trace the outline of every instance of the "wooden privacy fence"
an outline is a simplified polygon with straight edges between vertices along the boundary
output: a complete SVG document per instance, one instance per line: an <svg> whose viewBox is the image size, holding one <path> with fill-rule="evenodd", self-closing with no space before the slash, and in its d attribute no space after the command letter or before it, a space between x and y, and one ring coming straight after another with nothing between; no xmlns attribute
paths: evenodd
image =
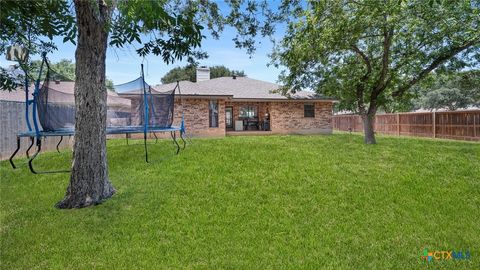
<svg viewBox="0 0 480 270"><path fill-rule="evenodd" d="M374 126L375 132L377 133L401 136L411 136L439 138L474 141L480 141L480 110L473 110L469 111L457 111L435 112L409 113L401 113L377 115L375 119ZM335 115L333 118L333 127L337 130L359 132L363 132L363 123L360 115Z"/></svg>

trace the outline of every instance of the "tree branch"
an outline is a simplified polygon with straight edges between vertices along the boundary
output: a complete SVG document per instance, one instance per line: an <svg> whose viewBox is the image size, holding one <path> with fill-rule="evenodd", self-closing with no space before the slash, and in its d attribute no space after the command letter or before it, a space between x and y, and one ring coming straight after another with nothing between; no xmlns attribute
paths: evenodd
<svg viewBox="0 0 480 270"><path fill-rule="evenodd" d="M369 57L363 52L355 45L351 45L352 50L361 57L365 64L367 68L367 71L363 77L362 76L362 81L366 81L370 75L372 70L372 69Z"/></svg>
<svg viewBox="0 0 480 270"><path fill-rule="evenodd" d="M372 100L376 99L381 92L382 91L386 88L387 82L390 80L385 80L387 74L389 69L390 51L393 35L393 28L389 29L390 30L384 29L384 31L383 52L382 59L382 68L379 76L377 80L374 85L375 88L373 90L371 94L371 100Z"/></svg>
<svg viewBox="0 0 480 270"><path fill-rule="evenodd" d="M366 112L370 115L375 115L377 108L377 99L380 93L386 88L389 81L390 81L391 77L387 80L386 79L389 70L390 54L390 50L393 36L394 32L393 28L388 29L385 26L384 31L383 51L382 60L382 68L379 76L377 80L374 85L374 87L371 93L370 98L368 112ZM385 19L386 21L386 16Z"/></svg>
<svg viewBox="0 0 480 270"><path fill-rule="evenodd" d="M355 45L351 45L352 50L358 55L359 55L365 64L367 68L367 70L363 77L362 77L360 82L357 85L356 89L357 107L360 113L360 114L365 115L365 107L363 95L364 95L365 83L368 79L369 78L372 71L371 63L369 57L363 52Z"/></svg>
<svg viewBox="0 0 480 270"><path fill-rule="evenodd" d="M478 38L469 41L460 46L452 48L432 61L432 63L424 69L415 77L410 80L401 86L395 91L392 94L393 97L398 97L402 95L409 89L418 82L424 78L432 71L456 55L461 52L476 44L480 43L480 39Z"/></svg>
<svg viewBox="0 0 480 270"><path fill-rule="evenodd" d="M364 89L364 85L360 83L357 85L356 94L357 102L357 106L358 110L361 115L365 115L366 111L365 110L364 97L363 99Z"/></svg>

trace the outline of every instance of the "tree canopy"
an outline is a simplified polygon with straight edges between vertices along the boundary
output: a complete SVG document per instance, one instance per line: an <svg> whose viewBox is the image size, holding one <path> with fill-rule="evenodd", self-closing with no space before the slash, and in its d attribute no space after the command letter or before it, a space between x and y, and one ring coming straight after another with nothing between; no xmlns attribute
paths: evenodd
<svg viewBox="0 0 480 270"><path fill-rule="evenodd" d="M30 64L30 56L44 52L50 52L56 48L51 39L55 36L63 36L63 41L75 43L76 33L75 21L68 2L55 0L51 1L28 1L28 4L18 2L9 0L0 0L0 5L2 10L0 13L0 51L3 55L9 46L18 45L26 49L25 59L18 63L25 72L31 69ZM13 76L11 72L7 72L4 68L0 67L0 90L13 90L23 81Z"/></svg>
<svg viewBox="0 0 480 270"><path fill-rule="evenodd" d="M97 1L99 5L108 5L109 14L108 19L109 46L119 48L123 48L131 45L136 47L136 51L139 55L144 57L150 54L160 56L167 64L186 58L190 62L207 57L206 53L198 50L203 36L201 32L204 28L200 22L208 21L209 29L215 32L215 22L220 23L218 12L216 4L206 1L199 3L183 3L172 1L142 1L138 0L107 2ZM23 70L31 68L30 56L42 52L51 52L56 50L56 45L51 41L54 36L63 36L63 42L71 42L75 44L77 32L76 16L72 11L72 2L62 0L40 1L32 1L22 4L12 0L1 0L2 12L0 12L0 22L2 26L0 32L0 50L3 54L9 46L18 45L28 50L27 58L19 63ZM0 85L2 90L11 90L15 88L17 80L12 79L6 70L0 69Z"/></svg>
<svg viewBox="0 0 480 270"><path fill-rule="evenodd" d="M170 83L183 80L187 80L192 82L196 82L196 71L197 65L187 65L183 67L176 67L172 69L168 72L161 78L161 82L164 84ZM212 79L216 78L236 75L237 76L246 76L245 71L231 70L223 65L214 66L210 67L210 78Z"/></svg>
<svg viewBox="0 0 480 270"><path fill-rule="evenodd" d="M50 67L59 77L54 79L70 81L75 81L76 78L75 73L75 64L72 60L66 59L62 59L58 62L54 63L49 63ZM34 77L38 72L39 68L41 64L41 60L35 60L30 63L31 69L30 74L32 74L31 79L35 79ZM112 80L106 79L106 85L108 90L114 91L114 85Z"/></svg>
<svg viewBox="0 0 480 270"><path fill-rule="evenodd" d="M420 83L416 88L418 96L412 102L416 109L426 109L431 110L446 109L451 110L464 109L473 106L480 106L480 71L476 70L469 71L434 74L431 79L424 83Z"/></svg>
<svg viewBox="0 0 480 270"><path fill-rule="evenodd" d="M480 58L480 8L480 3L476 1L385 1L381 3L375 0L364 1L311 1L298 20L289 23L286 35L278 45L273 55L274 63L278 66L285 66L286 70L282 73L281 78L285 85L295 89L306 87L340 99L340 108L360 113L365 121L366 143L375 143L373 128L373 119L379 106L412 98L409 89L435 70L456 70L467 67L478 67Z"/></svg>
<svg viewBox="0 0 480 270"><path fill-rule="evenodd" d="M75 63L71 60L66 59L62 59L58 62L54 63L49 63L50 68L55 72L58 77L53 79L71 81L75 81ZM38 74L42 61L40 60L33 60L30 64L31 70L30 68L31 79L37 79L34 77Z"/></svg>
<svg viewBox="0 0 480 270"><path fill-rule="evenodd" d="M0 0L0 4L2 8L0 14L0 49L2 53L6 51L6 46L14 44L20 44L28 48L30 54L34 54L55 48L55 44L51 41L54 36L62 36L64 42L70 42L75 43L77 31L75 23L75 19L71 10L71 2L58 0L44 1L28 1L28 3L19 3L18 1L4 0Z"/></svg>

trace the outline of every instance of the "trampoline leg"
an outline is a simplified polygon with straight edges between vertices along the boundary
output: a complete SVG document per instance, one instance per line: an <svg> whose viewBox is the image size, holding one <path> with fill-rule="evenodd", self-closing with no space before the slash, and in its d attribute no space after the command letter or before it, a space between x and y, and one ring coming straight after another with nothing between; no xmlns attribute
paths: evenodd
<svg viewBox="0 0 480 270"><path fill-rule="evenodd" d="M60 139L57 145L56 146L57 152L60 153L59 146L63 140L63 136L60 136Z"/></svg>
<svg viewBox="0 0 480 270"><path fill-rule="evenodd" d="M39 136L37 139L37 150L33 156L29 159L28 163L30 171L34 174L37 174L33 167L33 161L36 157L41 151L41 139Z"/></svg>
<svg viewBox="0 0 480 270"><path fill-rule="evenodd" d="M148 156L147 140L147 134L148 133L144 132L144 143L145 155L145 159L147 163L149 163Z"/></svg>
<svg viewBox="0 0 480 270"><path fill-rule="evenodd" d="M13 169L16 169L16 167L13 161L13 159L18 152L20 148L20 138L21 137L17 136L17 147L13 154L10 156L9 161Z"/></svg>
<svg viewBox="0 0 480 270"><path fill-rule="evenodd" d="M128 137L128 133L126 133L125 136L126 140L126 144L129 145Z"/></svg>
<svg viewBox="0 0 480 270"><path fill-rule="evenodd" d="M183 148L184 150L186 146L186 142L183 136L184 135L182 131L180 131L180 137L183 143Z"/></svg>
<svg viewBox="0 0 480 270"><path fill-rule="evenodd" d="M155 138L155 144L157 144L158 140L158 138L155 132L153 132L153 134Z"/></svg>
<svg viewBox="0 0 480 270"><path fill-rule="evenodd" d="M29 156L29 152L32 147L34 143L34 137L30 137L31 142L27 150L26 149L26 154L27 158L31 157Z"/></svg>
<svg viewBox="0 0 480 270"><path fill-rule="evenodd" d="M34 160L41 151L41 137L38 137L37 140L37 150L33 156L29 159L28 163L30 171L34 174L39 174L58 173L68 173L71 171L69 170L63 170L45 171L36 171L33 166L33 162Z"/></svg>
<svg viewBox="0 0 480 270"><path fill-rule="evenodd" d="M189 142L187 143L193 144L191 137L192 136L189 136L185 131L183 134L184 138Z"/></svg>
<svg viewBox="0 0 480 270"><path fill-rule="evenodd" d="M176 154L178 154L180 150L180 146L177 141L176 138L176 134L174 130L172 133L171 131L171 136L177 148Z"/></svg>

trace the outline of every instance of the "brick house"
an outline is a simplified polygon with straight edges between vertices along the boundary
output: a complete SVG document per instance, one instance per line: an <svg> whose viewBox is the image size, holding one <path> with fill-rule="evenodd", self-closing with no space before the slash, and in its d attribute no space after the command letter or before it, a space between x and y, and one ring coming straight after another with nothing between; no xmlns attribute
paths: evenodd
<svg viewBox="0 0 480 270"><path fill-rule="evenodd" d="M214 136L219 137L227 135L254 134L332 134L333 99L319 95L309 91L300 91L288 97L271 91L279 89L279 85L246 77L225 77L210 79L210 72L208 68L197 68L197 82L179 81L180 91L176 91L175 106L175 117L174 124L179 125L183 110L187 132L191 136ZM175 83L154 86L155 91L161 92L170 91L175 88ZM132 107L136 100L132 100Z"/></svg>
<svg viewBox="0 0 480 270"><path fill-rule="evenodd" d="M197 68L197 82L183 81L179 82L180 90L176 92L174 125L179 125L183 110L187 132L191 136L214 136L258 134L331 134L333 129L332 112L333 99L319 95L309 91L300 91L288 97L271 91L280 89L279 85L246 77L225 77L210 79L210 72L208 68ZM108 91L108 101L109 107L119 111L131 112L132 108L136 108L141 99L131 98L128 92L118 94L112 91ZM49 85L50 91L57 93L61 103L74 103L74 82L56 81ZM23 102L25 98L24 89L20 87L18 91L6 92L0 90L0 100L18 101ZM172 91L175 87L175 83L154 86L154 90L160 92ZM128 124L127 120L119 124ZM115 117L115 121L121 120Z"/></svg>

